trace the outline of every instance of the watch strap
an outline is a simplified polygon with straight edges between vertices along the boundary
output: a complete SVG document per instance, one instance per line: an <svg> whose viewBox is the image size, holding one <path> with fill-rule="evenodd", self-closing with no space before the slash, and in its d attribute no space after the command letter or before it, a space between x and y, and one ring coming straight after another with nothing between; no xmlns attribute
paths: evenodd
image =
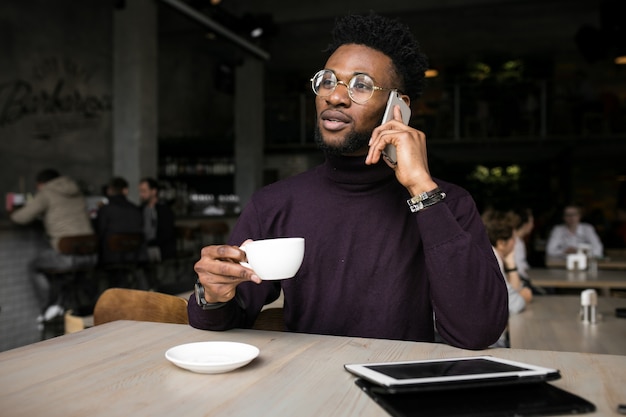
<svg viewBox="0 0 626 417"><path fill-rule="evenodd" d="M228 303L226 302L210 303L206 301L204 288L198 279L195 284L194 292L195 294L197 304L204 310L211 310L218 309L226 305Z"/></svg>

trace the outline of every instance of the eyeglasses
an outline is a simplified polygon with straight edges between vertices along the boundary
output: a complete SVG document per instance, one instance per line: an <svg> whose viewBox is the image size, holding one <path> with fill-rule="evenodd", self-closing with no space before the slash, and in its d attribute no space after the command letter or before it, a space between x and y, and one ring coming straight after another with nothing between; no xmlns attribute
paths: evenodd
<svg viewBox="0 0 626 417"><path fill-rule="evenodd" d="M363 104L369 100L373 95L374 91L379 90L385 90L389 91L398 89L375 86L371 77L365 74L358 74L352 77L347 84L345 82L337 80L336 74L330 70L319 70L311 79L311 86L314 93L321 97L326 97L332 94L339 83L345 86L352 101L359 104Z"/></svg>

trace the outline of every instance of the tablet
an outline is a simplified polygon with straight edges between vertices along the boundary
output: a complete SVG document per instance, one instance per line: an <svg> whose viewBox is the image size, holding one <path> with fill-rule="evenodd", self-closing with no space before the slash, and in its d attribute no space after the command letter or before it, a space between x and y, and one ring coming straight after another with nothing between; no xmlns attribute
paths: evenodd
<svg viewBox="0 0 626 417"><path fill-rule="evenodd" d="M393 392L423 390L432 390L467 387L475 387L481 385L509 384L539 382L553 380L560 378L559 370L488 356L469 357L395 362L356 364L344 364L346 370L382 388L387 392Z"/></svg>

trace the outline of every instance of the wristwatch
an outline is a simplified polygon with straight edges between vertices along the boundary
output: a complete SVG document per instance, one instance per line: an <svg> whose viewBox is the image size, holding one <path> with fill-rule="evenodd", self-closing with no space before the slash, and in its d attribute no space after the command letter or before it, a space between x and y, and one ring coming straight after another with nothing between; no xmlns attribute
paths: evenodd
<svg viewBox="0 0 626 417"><path fill-rule="evenodd" d="M227 302L209 303L206 301L204 288L198 279L195 284L194 292L197 304L204 310L212 310L220 308L227 304Z"/></svg>

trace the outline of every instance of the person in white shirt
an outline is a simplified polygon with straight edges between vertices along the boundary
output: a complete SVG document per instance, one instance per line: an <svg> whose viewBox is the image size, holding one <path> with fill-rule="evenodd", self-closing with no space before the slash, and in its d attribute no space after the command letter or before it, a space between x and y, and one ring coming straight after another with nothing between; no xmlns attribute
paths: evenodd
<svg viewBox="0 0 626 417"><path fill-rule="evenodd" d="M546 248L546 253L547 257L564 257L568 254L578 252L581 244L590 245L591 255L595 257L603 257L603 245L593 226L587 223L581 223L581 207L572 204L565 207L563 216L564 224L555 225L550 233Z"/></svg>

